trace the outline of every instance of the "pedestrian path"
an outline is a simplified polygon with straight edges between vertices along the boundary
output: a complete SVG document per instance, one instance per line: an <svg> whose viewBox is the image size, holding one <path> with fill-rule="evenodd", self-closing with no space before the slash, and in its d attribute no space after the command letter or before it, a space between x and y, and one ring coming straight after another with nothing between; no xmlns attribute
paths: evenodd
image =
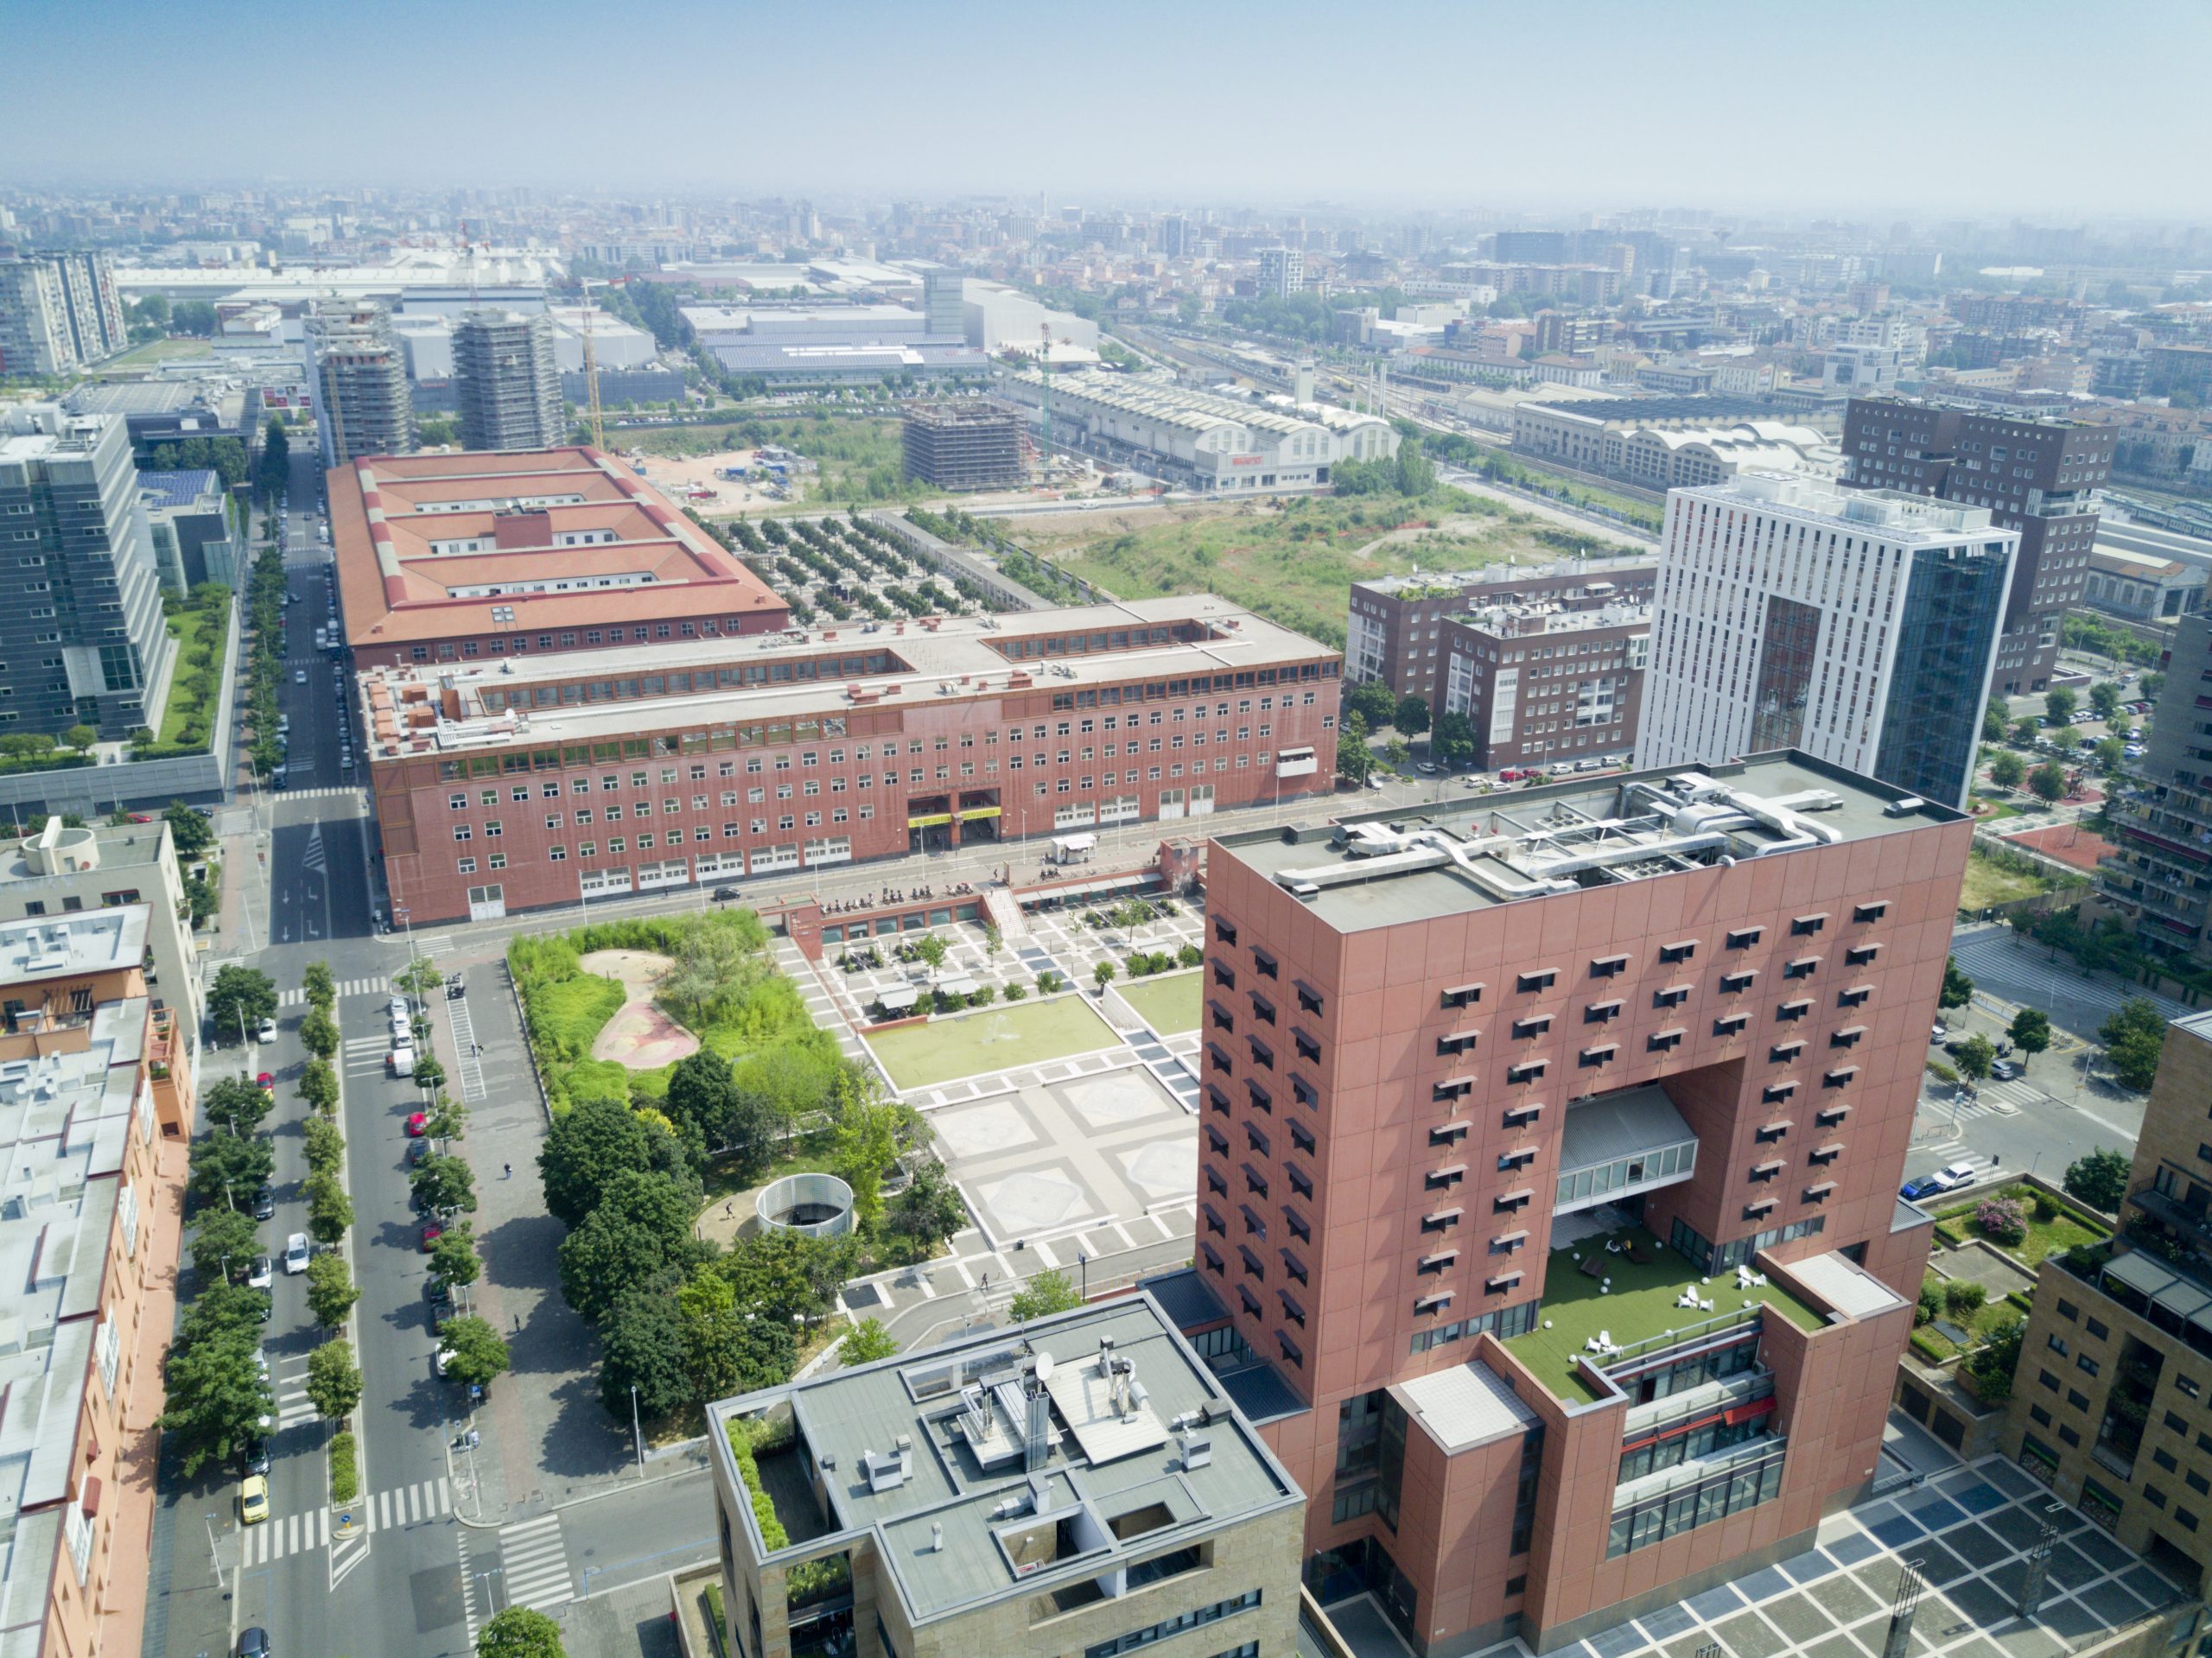
<svg viewBox="0 0 2212 1658"><path fill-rule="evenodd" d="M554 1513L501 1529L499 1538L504 1605L525 1605L543 1612L562 1606L575 1598L559 1513Z"/></svg>
<svg viewBox="0 0 2212 1658"><path fill-rule="evenodd" d="M454 1044L457 1076L464 1102L474 1103L484 1098L486 1091L467 997L446 1001L445 1004Z"/></svg>
<svg viewBox="0 0 2212 1658"><path fill-rule="evenodd" d="M441 1477L379 1492L359 1504L362 1522L370 1531L389 1530L435 1519L452 1512L451 1483L448 1477Z"/></svg>
<svg viewBox="0 0 2212 1658"><path fill-rule="evenodd" d="M2053 962L2039 950L2021 946L2005 931L1995 930L1955 941L1952 954L1963 972L2011 1001L2026 1005L2047 1004L2055 998L2093 1006L2107 1015L2117 1011L2126 999L2150 999L2168 1020L2183 1016L2194 1010L2140 986L2116 986L2101 978L2085 977L2069 958Z"/></svg>
<svg viewBox="0 0 2212 1658"><path fill-rule="evenodd" d="M441 1518L453 1511L449 1479L438 1477L380 1492L339 1508L340 1515L351 1515L365 1533L397 1528ZM243 1534L243 1564L250 1568L308 1550L331 1543L331 1509L319 1509L271 1519L268 1522L246 1528Z"/></svg>
<svg viewBox="0 0 2212 1658"><path fill-rule="evenodd" d="M340 998L367 994L389 994L391 982L387 977L372 976L334 981L334 994ZM278 1005L281 1008L305 1006L308 999L304 989L296 988L279 992Z"/></svg>
<svg viewBox="0 0 2212 1658"><path fill-rule="evenodd" d="M816 1025L835 1036L844 1058L866 1064L871 1058L854 1031L852 1020L858 1015L841 1010L813 964L786 934L773 937L773 954L778 969L798 988Z"/></svg>
<svg viewBox="0 0 2212 1658"><path fill-rule="evenodd" d="M363 792L359 787L345 786L327 786L319 788L280 790L275 792L271 798L293 800L346 797L359 804L363 802Z"/></svg>

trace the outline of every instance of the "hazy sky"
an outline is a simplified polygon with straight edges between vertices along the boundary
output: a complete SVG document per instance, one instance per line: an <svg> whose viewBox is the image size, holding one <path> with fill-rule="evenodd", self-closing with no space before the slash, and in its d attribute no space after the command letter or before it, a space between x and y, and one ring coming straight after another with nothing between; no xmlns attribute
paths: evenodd
<svg viewBox="0 0 2212 1658"><path fill-rule="evenodd" d="M580 3L578 0L200 0L0 1L14 62L0 183L458 183L815 196L1050 192L1054 201L1590 207L1681 205L1904 213L2212 217L2212 0L1866 0L1854 3L1526 0L1477 3L1114 0L1099 5L786 0L786 4Z"/></svg>

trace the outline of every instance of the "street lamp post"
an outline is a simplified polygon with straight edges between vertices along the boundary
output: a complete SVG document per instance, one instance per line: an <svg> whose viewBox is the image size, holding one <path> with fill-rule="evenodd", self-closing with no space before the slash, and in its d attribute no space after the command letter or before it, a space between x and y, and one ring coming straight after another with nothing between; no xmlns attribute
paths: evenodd
<svg viewBox="0 0 2212 1658"><path fill-rule="evenodd" d="M1086 1252L1079 1251L1078 1261L1081 1275L1081 1293L1084 1300L1088 1301L1087 1271L1089 1257Z"/></svg>
<svg viewBox="0 0 2212 1658"><path fill-rule="evenodd" d="M637 1386L633 1383L630 1388L633 1421L633 1435L639 1472L642 1477L645 1471L645 1463L641 1428L639 1413L639 1396Z"/></svg>

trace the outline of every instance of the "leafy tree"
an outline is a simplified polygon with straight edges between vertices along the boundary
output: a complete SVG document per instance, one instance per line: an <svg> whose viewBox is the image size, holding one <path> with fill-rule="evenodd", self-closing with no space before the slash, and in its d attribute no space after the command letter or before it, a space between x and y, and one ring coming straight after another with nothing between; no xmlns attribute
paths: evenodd
<svg viewBox="0 0 2212 1658"><path fill-rule="evenodd" d="M1356 785L1363 787L1372 772L1375 759L1368 747L1370 728L1364 719L1356 712L1346 716L1340 725L1337 752L1337 769L1339 776Z"/></svg>
<svg viewBox="0 0 2212 1658"><path fill-rule="evenodd" d="M354 1214L350 1197L332 1172L310 1172L303 1185L308 1210L308 1232L314 1240L327 1247L340 1243L353 1223Z"/></svg>
<svg viewBox="0 0 2212 1658"><path fill-rule="evenodd" d="M233 963L219 969L208 997L209 1012L220 1033L239 1032L241 1041L245 1033L255 1030L263 1020L275 1017L277 1004L276 987L268 975Z"/></svg>
<svg viewBox="0 0 2212 1658"><path fill-rule="evenodd" d="M2146 1090L2155 1078L2162 1054L2165 1024L2155 1004L2144 998L2131 998L2101 1026L2099 1033L2117 1079L2132 1090Z"/></svg>
<svg viewBox="0 0 2212 1658"><path fill-rule="evenodd" d="M305 1391L320 1414L333 1420L343 1420L359 1406L363 1392L363 1379L349 1343L335 1338L316 1347L309 1355Z"/></svg>
<svg viewBox="0 0 2212 1658"><path fill-rule="evenodd" d="M2069 1164L2063 1177L2063 1191L2088 1207L2107 1214L2116 1214L2124 1196L2132 1171L2129 1158L2116 1150L2099 1148Z"/></svg>
<svg viewBox="0 0 2212 1658"><path fill-rule="evenodd" d="M728 1279L739 1305L775 1323L788 1325L820 1318L830 1311L840 1291L859 1262L860 1242L855 1236L820 1240L786 1231L746 1237L712 1263L712 1269Z"/></svg>
<svg viewBox="0 0 2212 1658"><path fill-rule="evenodd" d="M425 1124L426 1136L440 1142L449 1142L464 1137L467 1121L467 1110L461 1102L444 1093L440 1093L434 1100Z"/></svg>
<svg viewBox="0 0 2212 1658"><path fill-rule="evenodd" d="M854 1368L891 1356L899 1350L899 1344L878 1318L871 1317L861 1320L842 1337L838 1344L841 1368Z"/></svg>
<svg viewBox="0 0 2212 1658"><path fill-rule="evenodd" d="M1357 714L1370 730L1391 723L1398 705L1398 699L1387 683L1378 680L1368 680L1351 687L1343 693L1342 706L1347 716Z"/></svg>
<svg viewBox="0 0 2212 1658"><path fill-rule="evenodd" d="M1023 1322L1074 1309L1081 1304L1081 1299L1064 1272L1047 1269L1027 1279L1012 1298L1008 1313L1014 1322Z"/></svg>
<svg viewBox="0 0 2212 1658"><path fill-rule="evenodd" d="M412 1083L418 1089L427 1091L434 1091L442 1087L447 1079L447 1074L442 1063L428 1054L419 1053L413 1068Z"/></svg>
<svg viewBox="0 0 2212 1658"><path fill-rule="evenodd" d="M2010 742L2020 747L2029 747L2035 742L2038 730L2032 721L2022 720L2013 726L2007 739Z"/></svg>
<svg viewBox="0 0 2212 1658"><path fill-rule="evenodd" d="M1419 735L1429 730L1431 721L1430 707L1427 699L1409 692L1397 702L1393 711L1392 723L1400 733L1410 736Z"/></svg>
<svg viewBox="0 0 2212 1658"><path fill-rule="evenodd" d="M1982 728L1982 740L1990 742L1999 742L2004 740L2007 734L2009 715L2002 700L1993 700L1986 710Z"/></svg>
<svg viewBox="0 0 2212 1658"><path fill-rule="evenodd" d="M2038 1009L2021 1008L2010 1023L2007 1033L2010 1041L2023 1057L2024 1066L2029 1058L2047 1050L2052 1041L2052 1029L2047 1014Z"/></svg>
<svg viewBox="0 0 2212 1658"><path fill-rule="evenodd" d="M1402 738L1395 734L1384 744L1383 760L1393 770L1402 771L1407 763L1409 751Z"/></svg>
<svg viewBox="0 0 2212 1658"><path fill-rule="evenodd" d="M327 962L318 961L308 964L302 972L302 986L308 1002L314 1007L326 1012L335 1004L335 982L330 969Z"/></svg>
<svg viewBox="0 0 2212 1658"><path fill-rule="evenodd" d="M206 1135L192 1146L188 1186L203 1203L242 1206L250 1203L252 1194L267 1183L273 1172L274 1155L270 1143L262 1136L244 1137L222 1134Z"/></svg>
<svg viewBox="0 0 2212 1658"><path fill-rule="evenodd" d="M425 958L417 960L393 976L392 983L398 991L426 1001L442 988L444 975L433 961Z"/></svg>
<svg viewBox="0 0 2212 1658"><path fill-rule="evenodd" d="M1109 960L1102 959L1095 964L1092 975L1096 985L1102 991L1115 977L1117 970L1115 963Z"/></svg>
<svg viewBox="0 0 2212 1658"><path fill-rule="evenodd" d="M1948 957L1939 998L1939 1008L1949 1009L1965 1006L1970 1001L1974 989L1974 981L1959 968L1955 957Z"/></svg>
<svg viewBox="0 0 2212 1658"><path fill-rule="evenodd" d="M2065 790L2065 773L2055 761L2047 761L2033 769L2028 775L2027 782L2030 791L2046 804L2054 804L2063 796Z"/></svg>
<svg viewBox="0 0 2212 1658"><path fill-rule="evenodd" d="M313 1110L326 1116L334 1112L339 1097L335 1072L327 1059L313 1057L303 1065L297 1090Z"/></svg>
<svg viewBox="0 0 2212 1658"><path fill-rule="evenodd" d="M1040 995L1050 995L1065 987L1065 981L1056 970L1047 969L1035 975L1035 983L1037 993Z"/></svg>
<svg viewBox="0 0 2212 1658"><path fill-rule="evenodd" d="M97 728L88 724L79 723L72 725L63 734L62 741L65 746L80 751L89 750L97 741L99 735Z"/></svg>
<svg viewBox="0 0 2212 1658"><path fill-rule="evenodd" d="M694 1388L688 1358L686 1331L674 1297L656 1287L632 1291L618 1299L600 1324L602 1358L599 1380L601 1401L610 1418L626 1423L631 1413L631 1388L637 1388L637 1409L644 1418L658 1420L684 1408L702 1396Z"/></svg>
<svg viewBox="0 0 2212 1658"><path fill-rule="evenodd" d="M1478 737L1471 721L1465 714L1448 711L1436 717L1430 736L1430 752L1433 759L1441 766L1456 767L1472 759L1478 745Z"/></svg>
<svg viewBox="0 0 2212 1658"><path fill-rule="evenodd" d="M544 1614L525 1606L511 1606L496 1615L478 1634L475 1658L567 1658L559 1624Z"/></svg>
<svg viewBox="0 0 2212 1658"><path fill-rule="evenodd" d="M2126 760L2125 746L2120 737L2108 735L2095 742L2091 747L2091 756L2100 770L2108 774L2119 770Z"/></svg>
<svg viewBox="0 0 2212 1658"><path fill-rule="evenodd" d="M885 1225L892 1231L912 1240L917 1256L925 1256L969 1223L966 1207L942 1164L931 1156L918 1160L908 1185L891 1201Z"/></svg>
<svg viewBox="0 0 2212 1658"><path fill-rule="evenodd" d="M339 1030L331 1015L320 1006L312 1007L301 1023L298 1032L303 1045L315 1059L327 1063L336 1052L340 1040Z"/></svg>
<svg viewBox="0 0 2212 1658"><path fill-rule="evenodd" d="M434 1153L418 1161L410 1172L410 1188L418 1209L444 1212L474 1212L479 1204L474 1190L473 1171L463 1159L448 1154Z"/></svg>
<svg viewBox="0 0 2212 1658"><path fill-rule="evenodd" d="M486 1321L471 1314L445 1319L439 1326L440 1345L452 1355L446 1367L446 1376L465 1385L485 1386L511 1366L507 1344Z"/></svg>
<svg viewBox="0 0 2212 1658"><path fill-rule="evenodd" d="M1994 1045L1985 1036L1976 1033L1966 1038L1952 1054L1959 1070L1967 1077L1978 1081L1986 1077L1995 1058Z"/></svg>
<svg viewBox="0 0 2212 1658"><path fill-rule="evenodd" d="M251 1260L260 1250L258 1227L248 1212L218 1204L202 1210L195 1221L191 1250L194 1270L201 1285L213 1284L227 1276L233 1279L244 1275Z"/></svg>
<svg viewBox="0 0 2212 1658"><path fill-rule="evenodd" d="M855 1216L864 1228L873 1229L881 1219L883 1205L880 1193L882 1173L898 1155L898 1131L901 1120L901 1108L887 1102L853 1101L842 1111L836 1128L835 1162L836 1172L852 1188Z"/></svg>
<svg viewBox="0 0 2212 1658"><path fill-rule="evenodd" d="M214 843L214 833L209 821L195 810L180 799L167 807L162 816L170 829L175 853L180 861L196 860Z"/></svg>
<svg viewBox="0 0 2212 1658"><path fill-rule="evenodd" d="M242 1077L224 1077L207 1087L201 1094L201 1113L212 1125L235 1134L254 1134L271 1109L271 1102L268 1094L254 1082Z"/></svg>
<svg viewBox="0 0 2212 1658"><path fill-rule="evenodd" d="M645 1173L654 1170L653 1132L623 1100L601 1097L580 1099L552 1127L537 1159L547 1210L570 1229L581 1224L615 1176L625 1172Z"/></svg>
<svg viewBox="0 0 2212 1658"><path fill-rule="evenodd" d="M360 1292L353 1280L346 1259L337 1253L324 1253L311 1257L306 1271L306 1294L309 1309L317 1324L328 1329L344 1324L348 1312L359 1298Z"/></svg>
<svg viewBox="0 0 2212 1658"><path fill-rule="evenodd" d="M2024 778L2026 769L2024 762L2018 754L2007 751L1998 753L1990 765L1990 779L1996 787L2009 790L2017 789Z"/></svg>
<svg viewBox="0 0 2212 1658"><path fill-rule="evenodd" d="M671 1267L687 1271L701 1255L702 1246L690 1229L699 1205L696 1187L683 1188L664 1178L625 1170L608 1183L599 1203L559 1246L559 1273L563 1298L584 1318L596 1323L624 1293L647 1284Z"/></svg>
<svg viewBox="0 0 2212 1658"><path fill-rule="evenodd" d="M192 1479L209 1460L227 1461L249 1439L257 1436L262 1419L274 1414L274 1400L252 1356L259 1340L257 1318L252 1325L231 1324L196 1337L181 1336L171 1350L165 1370L165 1408L156 1423L164 1435L174 1436L184 1476Z"/></svg>
<svg viewBox="0 0 2212 1658"><path fill-rule="evenodd" d="M2047 691L2045 697L2045 711L2048 717L2056 725L2062 725L2069 721L2079 705L2076 695L2071 689L2060 688Z"/></svg>
<svg viewBox="0 0 2212 1658"><path fill-rule="evenodd" d="M465 1223L448 1229L433 1242L429 1259L430 1274L448 1286L464 1287L477 1281L481 1273L481 1264L475 1248L472 1225Z"/></svg>
<svg viewBox="0 0 2212 1658"><path fill-rule="evenodd" d="M752 1089L741 1088L736 1091L733 1110L721 1138L721 1150L729 1162L731 1172L747 1185L757 1179L774 1160L784 1115L772 1100Z"/></svg>
<svg viewBox="0 0 2212 1658"><path fill-rule="evenodd" d="M721 1142L737 1110L738 1092L729 1062L711 1048L703 1047L677 1062L670 1071L667 1091L660 1108L675 1128L679 1140L696 1148L694 1166L703 1166L707 1146Z"/></svg>
<svg viewBox="0 0 2212 1658"><path fill-rule="evenodd" d="M2120 689L2115 683L2107 681L2093 684L2088 693L2090 704L2101 721L2108 724L2119 715L2121 699Z"/></svg>
<svg viewBox="0 0 2212 1658"><path fill-rule="evenodd" d="M2141 698L2155 702L2164 686L2166 677L2164 673L2153 670L2145 672L2141 677L2139 684Z"/></svg>
<svg viewBox="0 0 2212 1658"><path fill-rule="evenodd" d="M947 956L949 946L943 937L934 933L925 933L908 943L912 956L922 962L930 969L932 977L941 970Z"/></svg>
<svg viewBox="0 0 2212 1658"><path fill-rule="evenodd" d="M303 1150L309 1170L335 1170L342 1159L345 1145L342 1134L334 1121L318 1116L307 1118L302 1126Z"/></svg>
<svg viewBox="0 0 2212 1658"><path fill-rule="evenodd" d="M1974 1382L1976 1393L1986 1403L2001 1403L2011 1395L2023 1345L2024 1321L2014 1317L1987 1333L1986 1344L1964 1362Z"/></svg>
<svg viewBox="0 0 2212 1658"><path fill-rule="evenodd" d="M778 1309L742 1299L732 1280L711 1265L697 1270L673 1298L684 1337L685 1368L694 1398L710 1399L771 1385L787 1379L796 1363L798 1348L792 1317Z"/></svg>

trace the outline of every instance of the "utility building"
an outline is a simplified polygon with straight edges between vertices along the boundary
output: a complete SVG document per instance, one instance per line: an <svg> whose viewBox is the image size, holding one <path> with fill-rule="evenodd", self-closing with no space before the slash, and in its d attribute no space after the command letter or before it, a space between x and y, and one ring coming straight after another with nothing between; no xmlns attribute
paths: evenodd
<svg viewBox="0 0 2212 1658"><path fill-rule="evenodd" d="M1023 454L1020 416L1004 405L978 401L912 406L904 420L905 475L943 490L963 491L1016 486L1027 481L1027 469Z"/></svg>
<svg viewBox="0 0 2212 1658"><path fill-rule="evenodd" d="M509 451L552 448L563 440L563 403L552 319L543 312L530 315L486 308L469 312L453 330L453 355L459 398L463 448L473 451Z"/></svg>

